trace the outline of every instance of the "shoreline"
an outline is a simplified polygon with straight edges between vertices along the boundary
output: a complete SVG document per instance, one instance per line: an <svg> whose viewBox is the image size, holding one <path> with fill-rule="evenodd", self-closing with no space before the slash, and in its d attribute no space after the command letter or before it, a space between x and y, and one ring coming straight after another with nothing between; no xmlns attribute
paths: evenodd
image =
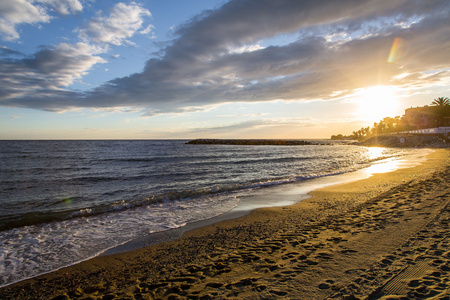
<svg viewBox="0 0 450 300"><path fill-rule="evenodd" d="M310 194L316 190L330 186L366 179L378 173L382 173L391 172L403 168L409 168L421 163L425 159L422 154L416 153L414 162L410 157L405 164L402 159L398 158L394 159L390 158L379 161L366 168L340 174L333 174L321 176L303 181L293 182L276 186L263 187L255 195L254 191L250 196L244 196L235 208L221 215L207 219L189 223L184 226L159 232L152 233L145 236L139 237L125 243L106 250L97 256L106 256L116 254L120 254L171 241L181 238L185 234L190 231L225 221L236 219L246 216L258 209L262 209L272 207L284 207L294 205L311 197ZM274 196L283 199L275 204L271 203ZM433 150L424 155L429 155Z"/></svg>
<svg viewBox="0 0 450 300"><path fill-rule="evenodd" d="M177 240L122 254L99 257L42 276L17 283L0 289L0 296L5 299L45 299L44 295L66 299L89 297L94 299L134 298L169 298L178 299L209 297L220 299L226 297L247 297L251 299L263 294L269 299L301 296L316 299L341 290L351 281L349 275L339 281L339 276L332 277L335 271L328 262L344 264L356 260L362 265L369 266L367 255L350 246L370 244L371 236L342 215L356 212L355 219L374 215L376 210L368 211L361 215L362 210L371 206L398 200L394 195L399 194L407 195L410 199L415 198L422 188L433 183L435 188L427 192L440 194L428 200L441 204L448 200L448 186L437 185L438 177L448 174L448 150L439 150L432 153L422 165L385 174L377 174L367 179L326 187L311 193L312 197L291 206L259 209L243 217L218 223L190 231ZM407 237L421 228L429 221L426 214L418 215L418 208L432 215L438 212L436 207L428 207L417 202L414 210L400 210L403 215L414 214L414 225L407 221L409 227L401 226L402 222L390 224L390 218L385 219L385 228L398 227L398 232L405 231ZM375 262L406 238L397 233L398 240L392 241L385 233L380 240L385 244L382 249L372 250L370 262ZM341 230L331 234L333 226L342 229L342 224L329 225L333 220L343 219L350 231ZM321 278L325 269L331 278L317 284L311 283ZM383 227L371 229L376 235L386 231ZM301 289L294 284L301 284ZM353 271L363 273L368 271Z"/></svg>

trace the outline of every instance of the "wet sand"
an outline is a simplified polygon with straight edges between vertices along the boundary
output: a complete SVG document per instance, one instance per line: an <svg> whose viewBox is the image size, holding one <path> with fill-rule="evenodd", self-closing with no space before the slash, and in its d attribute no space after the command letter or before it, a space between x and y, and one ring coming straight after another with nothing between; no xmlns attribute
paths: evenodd
<svg viewBox="0 0 450 300"><path fill-rule="evenodd" d="M450 299L450 293L450 150L437 150L421 165L383 174L377 174L367 179L328 187L312 192L310 198L288 207L260 209L244 217L215 224L188 232L180 239L127 253L100 257L45 275L0 289L0 299L431 299Z"/></svg>

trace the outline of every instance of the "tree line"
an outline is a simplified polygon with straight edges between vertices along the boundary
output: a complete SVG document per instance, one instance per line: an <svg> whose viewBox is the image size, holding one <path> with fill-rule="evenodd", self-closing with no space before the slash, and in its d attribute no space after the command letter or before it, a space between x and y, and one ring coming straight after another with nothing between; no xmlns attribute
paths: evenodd
<svg viewBox="0 0 450 300"><path fill-rule="evenodd" d="M331 136L331 140L352 139L357 139L355 140L365 139L371 136L375 135L392 133L406 131L416 129L411 126L405 116L397 116L393 118L391 117L386 117L379 121L374 123L373 127L364 127L356 131L353 131L351 135L346 136L341 134ZM450 99L447 97L438 97L430 104L436 107L433 111L435 119L435 126L445 126L445 119L449 117L450 113Z"/></svg>

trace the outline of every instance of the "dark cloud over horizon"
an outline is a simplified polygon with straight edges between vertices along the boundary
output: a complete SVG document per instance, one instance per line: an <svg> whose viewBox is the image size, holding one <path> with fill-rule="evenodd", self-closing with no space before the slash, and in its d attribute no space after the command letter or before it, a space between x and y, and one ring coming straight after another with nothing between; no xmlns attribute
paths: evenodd
<svg viewBox="0 0 450 300"><path fill-rule="evenodd" d="M252 102L282 100L330 99L339 91L341 96L363 87L382 84L393 84L418 87L450 78L450 3L445 0L399 0L343 1L247 0L228 2L216 10L206 11L178 27L173 40L161 50L161 56L148 59L142 72L115 79L87 92L76 92L65 88L76 79L84 77L93 65L103 62L98 49L85 43L67 44L42 49L31 57L0 59L0 105L54 111L79 108L139 107L151 114L181 112L190 108L230 102ZM389 64L387 60L394 38L401 38L403 45L398 60ZM265 41L288 34L292 43L265 45ZM127 37L138 30L141 23L137 20ZM14 54L3 48L3 55ZM111 41L121 43L109 35Z"/></svg>

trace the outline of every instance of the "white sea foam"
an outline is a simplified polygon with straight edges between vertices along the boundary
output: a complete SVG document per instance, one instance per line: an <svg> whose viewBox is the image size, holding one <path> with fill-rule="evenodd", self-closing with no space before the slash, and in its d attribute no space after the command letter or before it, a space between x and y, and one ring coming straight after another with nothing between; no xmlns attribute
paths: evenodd
<svg viewBox="0 0 450 300"><path fill-rule="evenodd" d="M71 219L60 222L53 222L46 224L27 226L0 232L0 268L2 276L0 280L0 286L68 266L95 256L110 248L124 243L132 239L149 233L162 231L183 226L187 223L215 217L236 207L238 199L231 193L224 195L206 196L200 199L185 199L181 201L174 201L89 217Z"/></svg>

